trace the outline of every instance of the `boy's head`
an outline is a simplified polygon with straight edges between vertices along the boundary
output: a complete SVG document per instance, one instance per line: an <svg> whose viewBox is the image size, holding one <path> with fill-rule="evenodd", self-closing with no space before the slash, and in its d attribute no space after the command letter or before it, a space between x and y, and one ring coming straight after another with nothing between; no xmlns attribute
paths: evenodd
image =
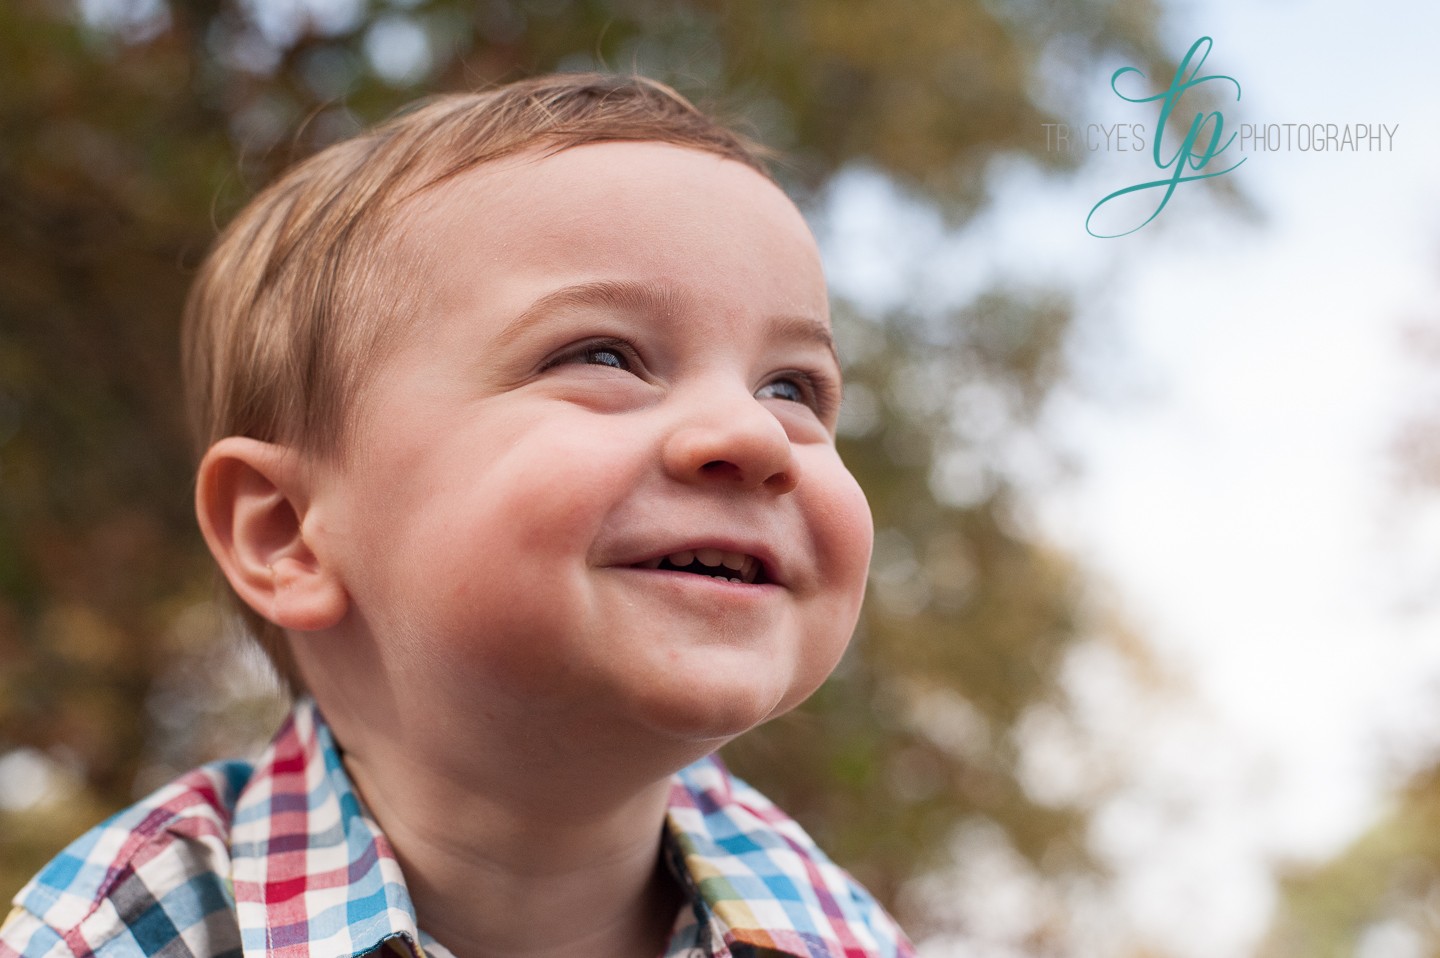
<svg viewBox="0 0 1440 958"><path fill-rule="evenodd" d="M870 545L869 509L833 447L840 386L818 253L799 213L764 174L755 149L658 84L634 78L559 76L436 101L305 162L264 192L227 230L202 270L187 311L185 353L190 396L205 457L197 490L203 530L246 614L287 683L330 698L433 695L436 702L482 697L487 711L563 709L588 722L617 702L629 719L693 737L723 738L796 704L833 668L858 615Z"/></svg>

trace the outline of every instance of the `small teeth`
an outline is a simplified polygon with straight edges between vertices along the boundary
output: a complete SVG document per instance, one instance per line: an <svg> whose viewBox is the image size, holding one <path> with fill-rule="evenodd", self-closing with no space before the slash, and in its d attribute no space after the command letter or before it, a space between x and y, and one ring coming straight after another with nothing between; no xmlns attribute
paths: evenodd
<svg viewBox="0 0 1440 958"><path fill-rule="evenodd" d="M714 578L737 583L750 583L755 581L760 571L760 562L753 556L706 547L693 550L685 550L637 563L641 568L657 569L663 561L681 569L698 562L705 567L718 570L722 569L735 574L730 576L718 575Z"/></svg>
<svg viewBox="0 0 1440 958"><path fill-rule="evenodd" d="M668 557L670 561L678 566L684 566L698 560L703 565L713 568L723 567L735 571L742 571L747 564L755 561L750 557L740 553L727 552L712 548L702 548L694 551L685 551L673 554Z"/></svg>

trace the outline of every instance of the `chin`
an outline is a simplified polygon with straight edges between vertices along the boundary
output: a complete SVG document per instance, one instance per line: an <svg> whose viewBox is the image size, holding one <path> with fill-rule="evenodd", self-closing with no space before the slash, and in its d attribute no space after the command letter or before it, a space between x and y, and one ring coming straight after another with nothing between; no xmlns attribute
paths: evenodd
<svg viewBox="0 0 1440 958"><path fill-rule="evenodd" d="M712 749L792 709L805 699L819 683L801 681L795 676L778 675L773 666L730 670L698 665L685 669L680 682L673 674L661 685L655 686L640 704L640 721L653 731L668 738L708 745Z"/></svg>
<svg viewBox="0 0 1440 958"><path fill-rule="evenodd" d="M641 707L640 722L664 737L705 745L713 749L793 707L798 702L786 704L784 693L765 686L756 687L756 683L717 683L709 676L697 675L694 680L668 690L669 694L648 697Z"/></svg>

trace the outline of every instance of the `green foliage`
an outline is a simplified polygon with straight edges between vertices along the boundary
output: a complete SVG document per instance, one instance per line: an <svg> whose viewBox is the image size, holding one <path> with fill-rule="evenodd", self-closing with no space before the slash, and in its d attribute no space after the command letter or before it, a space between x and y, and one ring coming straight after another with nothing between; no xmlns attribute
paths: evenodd
<svg viewBox="0 0 1440 958"><path fill-rule="evenodd" d="M176 327L189 276L217 228L243 200L290 161L384 116L420 93L497 82L553 68L639 69L739 117L794 159L781 175L804 202L849 164L881 171L961 225L983 200L985 163L1006 150L1052 165L1069 159L1043 151L1042 54L1058 45L1076 71L1104 51L1164 73L1146 0L998 4L969 0L734 1L556 0L358 4L353 19L285 18L306 4L255 5L221 1L103 4L112 20L93 24L49 0L0 4L0 757L25 746L53 764L51 800L0 816L0 891L12 891L64 840L178 769L244 744L273 722L273 705L230 679L237 665L208 600L209 563L189 516L191 463L178 396ZM1025 531L1011 479L994 458L996 438L1024 430L1063 371L1059 353L1071 312L1062 296L1000 291L943 316L865 315L837 302L841 345L863 343L848 375L873 398L874 417L847 430L843 452L871 497L879 536L872 596L855 647L835 679L800 712L738 743L729 754L737 768L778 799L891 903L918 867L941 861L958 822L989 819L1039 868L1082 861L1081 810L1041 807L1020 786L1011 727L1031 704L1057 699L1057 669L1076 636L1076 567ZM995 422L983 438L964 429L964 397L988 397ZM944 481L947 464L974 462L968 485Z"/></svg>

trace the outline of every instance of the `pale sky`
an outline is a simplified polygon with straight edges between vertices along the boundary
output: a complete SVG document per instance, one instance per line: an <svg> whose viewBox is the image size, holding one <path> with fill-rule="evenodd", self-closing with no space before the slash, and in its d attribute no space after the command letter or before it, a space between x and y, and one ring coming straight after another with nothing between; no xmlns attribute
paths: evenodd
<svg viewBox="0 0 1440 958"><path fill-rule="evenodd" d="M1400 330L1427 317L1440 325L1440 193L1431 158L1440 154L1440 126L1424 76L1440 37L1440 14L1430 5L1389 0L1364 5L1293 0L1231 4L1202 0L1168 6L1164 36L1177 59L1202 34L1215 40L1204 72L1233 75L1244 93L1225 115L1244 122L1398 124L1391 152L1257 152L1229 176L1263 216L1258 224L1225 214L1184 184L1155 223L1126 238L1102 241L1084 234L1084 216L1098 198L1155 170L1147 154L1106 152L1072 181L1054 184L1023 165L1000 173L1001 198L968 239L947 240L936 222L907 209L873 177L852 177L839 233L871 240L834 245L836 289L860 299L963 294L999 277L1073 284L1085 293L1074 349L1080 386L1053 407L1046 435L1079 456L1080 478L1045 492L1037 505L1043 527L1099 576L1123 613L1193 695L1129 746L1137 751L1134 794L1102 816L1093 839L1123 869L1122 904L1138 931L1184 958L1244 954L1270 920L1269 861L1334 854L1381 813L1397 768L1440 741L1440 510L1396 499L1389 445L1405 417L1440 396L1428 383L1440 377L1408 356ZM1095 109L1110 122L1154 122L1154 107L1123 103L1106 86L1117 61L1096 74ZM907 265L877 268L877 255L897 249Z"/></svg>

